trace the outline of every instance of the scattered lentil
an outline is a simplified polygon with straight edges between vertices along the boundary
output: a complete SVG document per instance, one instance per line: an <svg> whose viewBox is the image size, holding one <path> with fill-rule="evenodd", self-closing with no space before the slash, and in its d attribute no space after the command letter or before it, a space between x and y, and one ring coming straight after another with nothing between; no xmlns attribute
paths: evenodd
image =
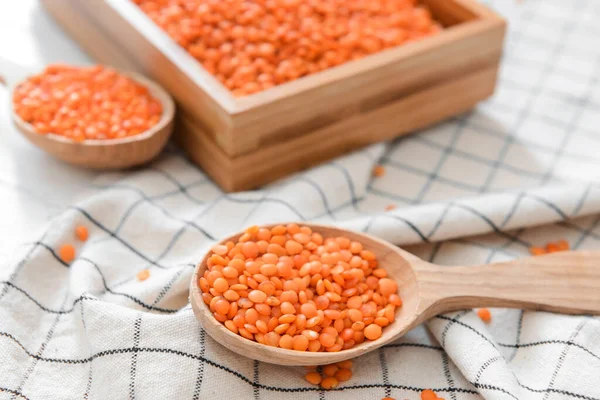
<svg viewBox="0 0 600 400"><path fill-rule="evenodd" d="M435 392L429 389L428 389L421 391L421 400L437 400L437 396Z"/></svg>
<svg viewBox="0 0 600 400"><path fill-rule="evenodd" d="M145 270L141 270L136 276L139 281L144 281L149 278L150 274L150 271L147 269L143 269ZM225 312L222 314L226 314L226 310ZM225 300L224 300L222 301L227 301Z"/></svg>
<svg viewBox="0 0 600 400"><path fill-rule="evenodd" d="M387 211L391 211L396 209L397 207L398 206L394 204L390 204L385 207L386 212Z"/></svg>
<svg viewBox="0 0 600 400"><path fill-rule="evenodd" d="M486 308L482 308L477 311L477 315L479 316L481 320L487 323L489 323L491 320L491 312Z"/></svg>
<svg viewBox="0 0 600 400"><path fill-rule="evenodd" d="M385 175L385 167L381 165L376 165L378 166L375 166L372 173L374 177L381 177Z"/></svg>
<svg viewBox="0 0 600 400"><path fill-rule="evenodd" d="M31 124L38 134L52 134L60 135L78 142L88 139L95 140L116 139L140 134L158 123L162 114L162 106L159 101L151 95L146 87L108 67L101 66L81 67L54 64L49 66L41 73L30 77L15 88L13 99L14 110L21 119Z"/></svg>
<svg viewBox="0 0 600 400"><path fill-rule="evenodd" d="M87 241L89 234L87 227L81 225L76 227L75 232L77 239L79 239L81 241Z"/></svg>
<svg viewBox="0 0 600 400"><path fill-rule="evenodd" d="M74 247L70 244L65 244L60 247L59 251L59 255L62 260L66 263L71 263L75 258L76 252Z"/></svg>
<svg viewBox="0 0 600 400"><path fill-rule="evenodd" d="M532 246L529 250L531 255L535 256L552 253L563 251L567 251L570 250L570 246L567 240L562 239L557 242L551 242L547 243L545 247Z"/></svg>
<svg viewBox="0 0 600 400"><path fill-rule="evenodd" d="M438 33L442 26L434 21L428 9L414 0L381 0L375 1L353 0L256 0L250 1L240 0L218 1L196 0L133 0L153 21L200 63L236 96L244 96L372 54Z"/></svg>
<svg viewBox="0 0 600 400"><path fill-rule="evenodd" d="M305 379L310 383L314 385L318 385L321 383L322 379L321 375L317 372L310 372L305 375Z"/></svg>
<svg viewBox="0 0 600 400"><path fill-rule="evenodd" d="M321 385L323 389L331 389L337 387L339 382L338 381L335 377L327 377L322 380Z"/></svg>
<svg viewBox="0 0 600 400"><path fill-rule="evenodd" d="M362 244L344 237L324 238L307 227L290 224L276 226L271 229L251 227L235 242L214 246L207 260L207 269L198 282L204 302L209 306L216 319L225 324L229 330L246 338L270 346L299 351L339 351L350 348L367 340L377 340L382 334L382 328L394 321L396 308L402 305L397 285L378 264L375 254L363 248ZM351 360L323 367L323 375L333 377L341 370L351 370ZM336 383L347 377L348 372L343 372Z"/></svg>

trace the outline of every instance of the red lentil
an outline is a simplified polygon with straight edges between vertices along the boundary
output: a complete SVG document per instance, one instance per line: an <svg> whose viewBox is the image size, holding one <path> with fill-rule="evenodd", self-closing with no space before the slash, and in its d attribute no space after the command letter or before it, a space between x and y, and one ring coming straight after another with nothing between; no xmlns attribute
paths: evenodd
<svg viewBox="0 0 600 400"><path fill-rule="evenodd" d="M529 249L531 255L537 256L540 255L570 250L569 242L563 239L562 239L557 242L551 242L547 243L545 247L540 247L534 246Z"/></svg>
<svg viewBox="0 0 600 400"><path fill-rule="evenodd" d="M477 311L477 315L479 316L481 320L487 323L489 323L491 320L491 312L486 308L482 308Z"/></svg>
<svg viewBox="0 0 600 400"><path fill-rule="evenodd" d="M65 244L60 247L59 252L59 257L66 263L71 263L75 258L76 252L74 246L73 246L69 244Z"/></svg>
<svg viewBox="0 0 600 400"><path fill-rule="evenodd" d="M421 400L437 400L437 396L435 392L429 389L428 389L421 391Z"/></svg>
<svg viewBox="0 0 600 400"><path fill-rule="evenodd" d="M175 41L200 63L236 96L245 96L393 47L433 35L441 30L441 26L433 20L428 9L414 0L314 0L310 1L288 0L232 0L228 1L188 0L133 0L141 9Z"/></svg>
<svg viewBox="0 0 600 400"><path fill-rule="evenodd" d="M321 375L317 372L310 372L305 375L305 379L310 383L314 385L318 385L321 383L322 379Z"/></svg>
<svg viewBox="0 0 600 400"><path fill-rule="evenodd" d="M378 165L374 167L372 174L375 177L381 177L385 175L385 167L382 166L382 165Z"/></svg>
<svg viewBox="0 0 600 400"><path fill-rule="evenodd" d="M87 241L89 234L87 227L83 226L77 226L75 230L75 234L78 240L79 239L81 241Z"/></svg>
<svg viewBox="0 0 600 400"><path fill-rule="evenodd" d="M139 281L143 281L150 277L150 271L147 269L143 269L145 270L140 271L136 276ZM223 301L225 301L224 299Z"/></svg>
<svg viewBox="0 0 600 400"><path fill-rule="evenodd" d="M246 338L266 345L299 351L338 351L350 348L367 340L375 340L382 336L382 328L394 321L396 308L401 306L397 283L388 277L384 269L377 267L377 255L344 237L324 238L307 227L291 224L270 229L254 227L248 229L237 242L228 244L225 251L220 245L215 246L207 261L207 269L198 282L204 300L218 321L225 323L229 330ZM352 364L349 360L341 364L334 364L323 367L324 376L333 377L339 369L349 370ZM270 239L261 251L258 247L258 236ZM266 265L274 265L273 275L264 270ZM280 246L276 252L272 245Z"/></svg>
<svg viewBox="0 0 600 400"><path fill-rule="evenodd" d="M344 382L350 380L352 376L352 371L348 369L340 369L335 373L334 377L339 381L337 382Z"/></svg>
<svg viewBox="0 0 600 400"><path fill-rule="evenodd" d="M159 101L151 95L146 87L108 67L101 66L81 67L62 65L50 65L41 73L30 77L15 88L13 96L13 104L15 112L23 120L31 124L37 133L61 135L74 141L116 139L140 134L158 123L162 114L162 106Z"/></svg>
<svg viewBox="0 0 600 400"><path fill-rule="evenodd" d="M334 388L338 386L338 380L334 377L326 377L328 378L324 378L321 383L322 388L326 389L330 389Z"/></svg>

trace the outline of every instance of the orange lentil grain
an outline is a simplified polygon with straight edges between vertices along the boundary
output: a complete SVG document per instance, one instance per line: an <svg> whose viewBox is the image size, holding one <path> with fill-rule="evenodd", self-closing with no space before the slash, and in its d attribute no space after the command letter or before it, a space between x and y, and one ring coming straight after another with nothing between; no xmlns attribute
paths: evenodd
<svg viewBox="0 0 600 400"><path fill-rule="evenodd" d="M548 243L546 246L546 252L548 253L552 253L556 252L561 251L560 247L555 243Z"/></svg>
<svg viewBox="0 0 600 400"><path fill-rule="evenodd" d="M482 308L477 311L477 314L481 320L487 323L489 323L491 320L491 312L486 308Z"/></svg>
<svg viewBox="0 0 600 400"><path fill-rule="evenodd" d="M334 376L338 370L339 369L337 365L333 364L329 364L322 367L323 375L326 376Z"/></svg>
<svg viewBox="0 0 600 400"><path fill-rule="evenodd" d="M148 269L144 269L137 273L136 277L139 281L143 281L147 279L150 275L150 271Z"/></svg>
<svg viewBox="0 0 600 400"><path fill-rule="evenodd" d="M334 375L336 379L340 382L344 382L350 380L352 376L352 371L348 369L339 369Z"/></svg>
<svg viewBox="0 0 600 400"><path fill-rule="evenodd" d="M351 369L353 365L353 362L350 360L346 360L344 361L343 361L336 363L337 366L342 369Z"/></svg>
<svg viewBox="0 0 600 400"><path fill-rule="evenodd" d="M84 242L88 240L89 234L87 227L80 225L81 226L77 226L75 230L75 234L78 240L82 241Z"/></svg>
<svg viewBox="0 0 600 400"><path fill-rule="evenodd" d="M314 385L318 385L321 383L322 379L321 375L317 372L310 372L305 375L305 380Z"/></svg>
<svg viewBox="0 0 600 400"><path fill-rule="evenodd" d="M535 247L530 247L529 250L530 254L534 256L540 256L538 255L546 254L546 250L543 248L533 246Z"/></svg>
<svg viewBox="0 0 600 400"><path fill-rule="evenodd" d="M76 253L75 249L72 245L68 244L65 244L60 247L59 251L59 255L62 260L66 263L71 263L75 258Z"/></svg>
<svg viewBox="0 0 600 400"><path fill-rule="evenodd" d="M334 388L338 386L338 380L334 377L327 377L322 380L321 385L322 388L328 390Z"/></svg>
<svg viewBox="0 0 600 400"><path fill-rule="evenodd" d="M381 177L385 175L385 169L382 165L379 165L375 166L372 173L374 177Z"/></svg>
<svg viewBox="0 0 600 400"><path fill-rule="evenodd" d="M566 251L570 249L570 246L567 240L562 239L557 242L557 245L560 251Z"/></svg>
<svg viewBox="0 0 600 400"><path fill-rule="evenodd" d="M437 398L437 396L435 392L429 389L428 389L421 391L421 400L436 400Z"/></svg>

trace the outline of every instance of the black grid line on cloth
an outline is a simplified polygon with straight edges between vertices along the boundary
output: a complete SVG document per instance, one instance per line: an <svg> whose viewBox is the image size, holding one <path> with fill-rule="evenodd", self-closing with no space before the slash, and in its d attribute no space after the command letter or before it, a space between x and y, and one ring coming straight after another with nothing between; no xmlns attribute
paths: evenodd
<svg viewBox="0 0 600 400"><path fill-rule="evenodd" d="M5 392L13 395L13 399L15 395L16 396L19 398L27 400L30 400L30 398L26 396L21 392L20 391L7 388L3 387L0 387L0 392Z"/></svg>
<svg viewBox="0 0 600 400"><path fill-rule="evenodd" d="M555 381L562 366L565 358L571 346L566 344L563 350L560 355L559 359L555 368L553 372L547 389L550 390L554 388ZM572 342L575 339L590 319L587 319L580 322L576 328L571 334L568 341ZM547 400L550 392L546 392L542 400Z"/></svg>
<svg viewBox="0 0 600 400"><path fill-rule="evenodd" d="M382 381L385 386L385 396L383 397L390 397L391 395L391 389L389 386L390 382L389 378L389 374L385 353L385 347L384 349L383 347L378 349L380 366L382 374Z"/></svg>
<svg viewBox="0 0 600 400"><path fill-rule="evenodd" d="M253 395L255 400L259 400L260 399L259 380L259 361L255 360L253 362Z"/></svg>
<svg viewBox="0 0 600 400"><path fill-rule="evenodd" d="M516 356L518 352L518 349L521 347L520 344L522 329L525 312L524 310L519 310L519 317L517 325L517 329L515 343L514 350L508 360L512 362ZM498 345L502 346L502 343Z"/></svg>
<svg viewBox="0 0 600 400"><path fill-rule="evenodd" d="M127 293L117 292L108 287L105 276L97 264L90 259L85 257L79 257L78 260L84 261L92 265L99 274L100 276L105 290L114 295L126 297L141 306L149 310L162 312L165 313L174 313L180 310L165 309L148 304L138 298ZM6 290L9 287L15 289L23 294L41 309L46 312L54 314L66 314L71 313L79 302L83 300L97 300L96 298L88 297L85 293L73 301L71 308L65 309L62 307L58 310L52 309L43 305L30 294L30 293L9 281L0 281L0 283L4 284ZM67 266L50 247L40 242L41 247L48 250L56 260Z"/></svg>
<svg viewBox="0 0 600 400"><path fill-rule="evenodd" d="M83 396L85 400L89 399L89 396L91 389L93 373L93 363L89 363L89 369L88 378ZM86 330L87 332L87 327L85 319L84 307L80 307L81 315L81 321L85 332Z"/></svg>
<svg viewBox="0 0 600 400"><path fill-rule="evenodd" d="M319 395L319 400L325 400L325 393L324 389L321 388L321 390L319 390L318 397ZM317 371L322 377L323 373L323 366L317 366L316 372Z"/></svg>
<svg viewBox="0 0 600 400"><path fill-rule="evenodd" d="M449 321L446 325L442 333L441 338L441 346L445 348L445 342L447 334L450 329L453 325L459 321L459 319L466 315L471 311L468 310L463 310L455 315L455 316L451 318L445 317L441 319L445 319Z"/></svg>
<svg viewBox="0 0 600 400"><path fill-rule="evenodd" d="M494 356L483 363L483 364L477 372L476 375L475 384L478 384L481 377L481 376L486 369L495 362L500 360L504 360L504 356Z"/></svg>
<svg viewBox="0 0 600 400"><path fill-rule="evenodd" d="M519 130L529 116L529 112L533 106L534 102L540 94L544 87L544 83L548 76L555 69L555 63L548 61L540 74L537 82L529 93L527 104L520 110L518 118L515 124L511 129L513 133ZM551 59L554 60L561 54L565 46L565 38L575 27L574 18L570 18L562 27L560 37L554 45ZM504 144L496 161L496 165L504 160L514 140L513 135L506 135ZM498 167L492 169L485 182L482 188L482 192L487 190L493 182L498 170ZM573 14L579 7L570 10ZM580 5L580 0L577 0L577 4ZM511 58L509 53L507 58Z"/></svg>
<svg viewBox="0 0 600 400"><path fill-rule="evenodd" d="M118 292L110 288L107 283L106 279L104 275L97 264L88 258L82 257L78 259L90 263L96 270L100 274L103 285L105 291L113 295L125 297L148 310L153 311L157 311L163 313L174 313L180 311L176 309L167 309L156 306L157 301L153 302L153 304L149 304L134 296L130 294L122 292Z"/></svg>
<svg viewBox="0 0 600 400"><path fill-rule="evenodd" d="M49 329L46 334L45 338L41 345L36 354L41 357L50 342L60 321L62 314L57 314L52 323ZM21 391L26 383L33 373L39 360L40 359L34 358L31 362L20 382L16 390ZM69 296L68 290L65 295L61 304L61 309L65 305L68 300ZM15 398L14 394L11 399Z"/></svg>
<svg viewBox="0 0 600 400"><path fill-rule="evenodd" d="M433 318L449 321L454 324L461 326L468 329L475 333L479 336L481 337L495 348L496 348L496 344L493 342L487 337L476 329L469 325L463 322L458 320L455 316L455 318L450 318L443 315L440 315ZM461 316L461 317L465 315L471 311L467 310L466 311L465 310ZM444 344L441 345L444 346Z"/></svg>
<svg viewBox="0 0 600 400"><path fill-rule="evenodd" d="M532 149L550 155L556 154L557 149L523 138L513 137L513 144L522 144ZM470 122L469 125L474 128L476 128L477 133L504 139L506 134L484 125L479 124L476 122ZM600 163L598 159L582 154L576 154L563 151L562 158L566 158L578 161L586 161L595 164L600 165ZM538 174L527 171L501 161L498 165L498 168L505 169L515 173L519 173L523 175L529 174L532 178L544 176L542 174ZM455 154L460 154L464 157L470 157L473 161L477 161L477 156L459 150L455 150ZM495 104L494 107L502 106L499 104ZM511 111L516 108L510 107ZM486 159L480 158L481 162Z"/></svg>
<svg viewBox="0 0 600 400"><path fill-rule="evenodd" d="M564 345L578 348L596 359L600 360L600 355L595 354L590 350L580 344L576 343L572 340L560 340L554 339L552 340L548 340L526 343L518 343L514 344L498 343L499 346L509 348L514 348L516 349L533 347L549 345Z"/></svg>
<svg viewBox="0 0 600 400"><path fill-rule="evenodd" d="M595 235L594 236L592 231L597 228L600 224L600 214L592 223L588 228L582 231L581 232L581 236L573 243L572 248L577 249L580 247L584 240L591 236L597 238L595 239L600 239L600 236Z"/></svg>
<svg viewBox="0 0 600 400"><path fill-rule="evenodd" d="M328 164L328 165L341 171L344 178L348 186L351 197L351 203L356 209L356 205L359 200L357 196L355 187L354 182L347 168L340 164L334 161Z"/></svg>
<svg viewBox="0 0 600 400"><path fill-rule="evenodd" d="M185 195L188 199L197 204L202 205L206 203L204 201L200 200L193 196L188 192L188 188L184 185L183 185L175 178L169 173L155 166L150 168L150 170L154 171L162 175L176 186L179 188L179 192Z"/></svg>
<svg viewBox="0 0 600 400"><path fill-rule="evenodd" d="M543 183L547 183L552 177L556 168L556 165L560 159L562 153L567 146L577 128L577 124L586 108L591 102L591 97L594 90L598 87L600 64L600 56L598 56L595 62L594 72L591 77L587 85L586 93L585 93L580 105L576 110L565 128L567 132L558 147L558 151L551 163L543 179Z"/></svg>
<svg viewBox="0 0 600 400"><path fill-rule="evenodd" d="M140 334L143 314L139 314L134 323L133 347L134 351L132 352L131 359L130 369L129 390L129 398L133 400L136 398L136 394L135 387L137 371L137 363L138 353L136 350L139 348L141 332Z"/></svg>
<svg viewBox="0 0 600 400"><path fill-rule="evenodd" d="M55 310L50 308L43 305L25 290L8 281L1 282L2 283L16 290L24 295L35 304L42 310L48 313L55 314L67 314L73 312L76 305L84 300L90 300L95 301L98 299L82 295L80 296L73 301L70 308L64 309Z"/></svg>
<svg viewBox="0 0 600 400"><path fill-rule="evenodd" d="M413 204L417 204L422 202L424 198L429 191L431 187L449 156L453 151L458 140L468 122L469 118L473 113L469 113L464 119L457 123L457 125L452 135L450 140L450 144L443 150L441 156L438 160L438 162L434 168L431 175L421 190L417 197L413 202Z"/></svg>
<svg viewBox="0 0 600 400"><path fill-rule="evenodd" d="M448 356L446 352L442 352L441 354L442 360L442 366L444 373L445 378L448 385L450 387L454 388L455 384L451 374ZM451 391L450 396L452 400L456 400L456 393Z"/></svg>
<svg viewBox="0 0 600 400"><path fill-rule="evenodd" d="M491 167L496 167L513 173L520 176L535 178L540 178L542 175L512 165L505 162L499 162L497 165L491 160L456 148L452 150L452 154L461 158L479 163L479 164ZM447 148L443 145L432 141L426 137L415 136L410 138L432 148L442 149ZM483 129L476 129L475 132L479 134L484 134L489 133ZM464 123L470 126L476 126L476 122L466 122ZM481 187L477 186L478 193L481 191ZM467 121L463 119L457 119L457 121ZM501 134L503 139L505 134ZM497 137L497 135L491 135Z"/></svg>
<svg viewBox="0 0 600 400"><path fill-rule="evenodd" d="M133 348L133 347L113 349L100 351L86 358L80 359L65 359L41 357L30 352L13 336L4 332L0 332L0 336L8 338L22 350L31 358L46 362L68 364L84 364L89 363L96 359L106 357L118 355L136 353L155 354L170 354L197 360L203 360L205 364L219 369L235 377L249 385L264 390L287 393L306 392L318 392L323 390L319 387L302 387L284 388L256 383L251 379L228 367L201 356L174 349L150 347L143 347ZM420 392L426 389L431 389L437 392L452 392L472 394L477 394L477 391L466 388L458 388L440 387L436 388L401 385L390 383L390 387L396 389ZM374 383L372 384L360 384L334 388L329 390L336 391L351 391L357 389L380 388L385 388L385 385L380 383Z"/></svg>
<svg viewBox="0 0 600 400"><path fill-rule="evenodd" d="M0 294L0 302L8 290L8 286L6 286L8 282L14 281L19 273L25 265L30 259L33 254L41 244L43 240L47 237L49 230L45 230L39 240L33 243L31 249L27 253L19 262L15 267L8 280L4 282L5 286Z"/></svg>
<svg viewBox="0 0 600 400"><path fill-rule="evenodd" d="M516 239L520 238L520 236L524 231L525 233L525 228L524 228L517 230L513 238L514 239L509 239L502 245L498 247L492 249L486 259L485 264L490 263L497 253L507 248L513 244L515 243Z"/></svg>
<svg viewBox="0 0 600 400"><path fill-rule="evenodd" d="M173 220L194 228L200 232L209 239L214 240L216 239L203 228L195 223L195 222L180 218L174 216L163 207L156 203L155 200L165 199L178 194L182 192L179 190L175 190L150 197L140 190L141 191L136 191L141 197L138 201L134 202L125 212L122 216L113 233L118 236L123 226L135 209L142 204L148 204L154 207ZM205 179L191 183L186 187L189 188L210 182ZM105 239L95 240L94 243L98 243L104 241ZM114 186L108 188L112 189Z"/></svg>
<svg viewBox="0 0 600 400"><path fill-rule="evenodd" d="M198 327L199 331L199 339L200 351L199 355L200 359L198 365L197 375L196 382L194 388L193 400L199 400L203 382L204 376L204 359L206 347L206 333L202 327Z"/></svg>
<svg viewBox="0 0 600 400"><path fill-rule="evenodd" d="M390 159L384 160L386 167L391 167L395 169L400 169L421 176L434 180L465 190L474 192L474 193L479 191L479 187L474 185L467 184L456 180L443 177L422 169Z"/></svg>
<svg viewBox="0 0 600 400"><path fill-rule="evenodd" d="M305 176L303 177L299 177L298 181L304 182L311 186L316 192L320 198L323 204L325 211L325 213L329 216L334 220L337 220L331 209L325 193L321 187L315 182L311 179Z"/></svg>

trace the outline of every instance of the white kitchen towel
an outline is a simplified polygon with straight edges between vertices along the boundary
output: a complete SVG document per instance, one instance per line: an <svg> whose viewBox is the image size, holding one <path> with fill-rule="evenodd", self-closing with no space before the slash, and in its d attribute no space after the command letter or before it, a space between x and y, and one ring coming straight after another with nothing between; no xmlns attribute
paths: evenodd
<svg viewBox="0 0 600 400"><path fill-rule="evenodd" d="M15 249L0 264L0 399L380 399L387 396L399 399L418 399L422 389L432 389L444 399L600 399L600 319L493 308L491 324L486 325L470 310L439 316L392 344L355 360L353 379L328 392L304 382L304 369L259 363L230 352L206 335L186 302L192 269L212 243L229 233L254 224L292 220L328 223L370 233L404 246L425 259L444 264L477 264L506 260L525 255L529 246L565 238L576 249L600 248L600 131L600 26L600 3L596 0L497 0L488 2L511 19L497 95L470 113L393 143L375 145L255 191L226 195L173 147L149 167L136 172L104 175L90 186L91 195L62 213L35 239ZM57 249L63 243L76 243L78 259L68 266L57 257ZM87 225L91 237L85 244L74 240L74 226ZM385 165L385 176L374 178L370 173L376 164ZM151 277L140 283L135 275L148 268Z"/></svg>

